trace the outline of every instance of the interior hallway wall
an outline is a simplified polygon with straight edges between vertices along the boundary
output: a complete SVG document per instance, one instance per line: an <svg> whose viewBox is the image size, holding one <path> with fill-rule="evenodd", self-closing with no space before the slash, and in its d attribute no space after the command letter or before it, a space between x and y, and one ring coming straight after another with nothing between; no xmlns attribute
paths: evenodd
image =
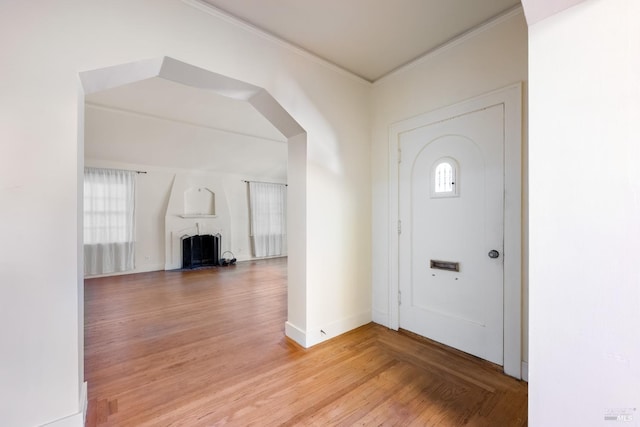
<svg viewBox="0 0 640 427"><path fill-rule="evenodd" d="M640 247L640 149L637 131L640 113L640 4L637 0L588 0L534 24L529 30L530 78L530 298L531 305L529 413L531 426L559 426L640 425L640 333L640 277L638 266Z"/></svg>

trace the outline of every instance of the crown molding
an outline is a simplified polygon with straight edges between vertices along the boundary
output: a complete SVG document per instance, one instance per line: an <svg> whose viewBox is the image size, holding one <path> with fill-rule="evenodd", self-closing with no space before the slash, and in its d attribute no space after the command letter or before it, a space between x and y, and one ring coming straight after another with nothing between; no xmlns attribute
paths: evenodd
<svg viewBox="0 0 640 427"><path fill-rule="evenodd" d="M267 31L247 22L232 14L216 7L202 0L182 0L183 3L215 17L253 34L274 44L309 60L332 70L357 82L370 86L372 82L348 70L309 51L295 44L285 40Z"/></svg>
<svg viewBox="0 0 640 427"><path fill-rule="evenodd" d="M450 40L432 49L427 52L372 81L364 78L299 46L245 21L230 13L216 7L202 0L182 0L183 3L240 28L305 58L368 86L378 84L394 76L425 62L442 53L478 36L482 33L500 24L524 13L522 5L517 5Z"/></svg>

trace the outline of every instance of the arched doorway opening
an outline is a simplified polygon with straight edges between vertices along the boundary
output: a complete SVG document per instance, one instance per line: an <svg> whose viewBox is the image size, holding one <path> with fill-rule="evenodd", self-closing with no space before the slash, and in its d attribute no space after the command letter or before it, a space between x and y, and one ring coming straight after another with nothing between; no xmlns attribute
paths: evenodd
<svg viewBox="0 0 640 427"><path fill-rule="evenodd" d="M303 344L306 325L306 156L307 135L305 131L291 116L265 89L167 57L157 58L88 71L80 73L81 91L79 102L80 127L78 136L80 147L84 147L84 97L90 94L147 79L157 77L200 89L210 91L229 98L246 102L252 106L270 122L287 139L288 183L288 207L287 211L288 261L287 312L286 332L288 336ZM79 157L78 183L82 184L82 170L84 150L80 150ZM80 323L83 318L83 290L81 285L79 291ZM79 231L78 254L82 253L82 231L79 223ZM82 206L82 186L78 184L78 194L79 206ZM79 344L80 351L83 352L83 343ZM81 353L80 361L84 360ZM80 270L79 277L83 277Z"/></svg>

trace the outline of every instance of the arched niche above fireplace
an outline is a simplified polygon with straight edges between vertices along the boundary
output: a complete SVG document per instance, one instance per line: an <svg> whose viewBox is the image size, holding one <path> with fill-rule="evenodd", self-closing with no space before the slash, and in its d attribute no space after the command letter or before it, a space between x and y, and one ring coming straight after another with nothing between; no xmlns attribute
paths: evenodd
<svg viewBox="0 0 640 427"><path fill-rule="evenodd" d="M208 188L204 187L192 187L184 190L184 213L180 216L184 218L211 218L216 216L216 212L215 193Z"/></svg>

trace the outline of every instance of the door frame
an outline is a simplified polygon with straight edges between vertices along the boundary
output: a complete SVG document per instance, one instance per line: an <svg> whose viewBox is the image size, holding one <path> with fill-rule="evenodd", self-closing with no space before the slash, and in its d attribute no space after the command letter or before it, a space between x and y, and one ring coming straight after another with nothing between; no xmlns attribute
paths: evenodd
<svg viewBox="0 0 640 427"><path fill-rule="evenodd" d="M518 379L522 378L522 201L522 82L449 106L392 124L389 133L389 315L388 328L399 330L399 232L400 228L399 207L399 179L400 137L402 133L475 111L500 104L504 105L504 247L503 281L504 291L503 323L504 345L503 369L505 373Z"/></svg>

